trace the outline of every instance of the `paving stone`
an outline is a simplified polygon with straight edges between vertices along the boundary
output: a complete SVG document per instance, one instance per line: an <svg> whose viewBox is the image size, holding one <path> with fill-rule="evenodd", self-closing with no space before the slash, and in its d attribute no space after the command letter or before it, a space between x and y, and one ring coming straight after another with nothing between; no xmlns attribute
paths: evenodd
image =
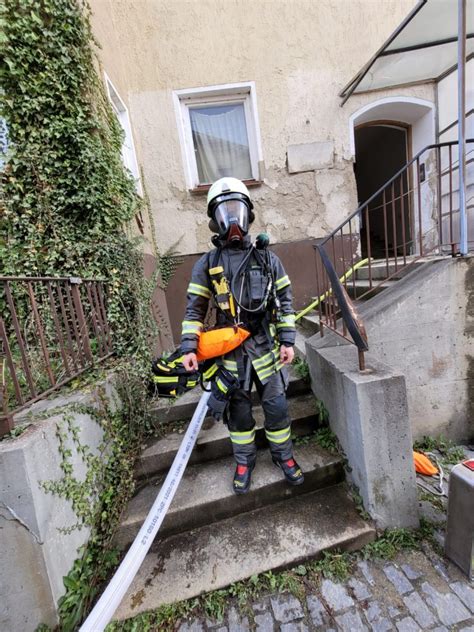
<svg viewBox="0 0 474 632"><path fill-rule="evenodd" d="M270 609L270 603L269 599L263 599L265 600L253 604L252 608L253 608L254 612L264 612Z"/></svg>
<svg viewBox="0 0 474 632"><path fill-rule="evenodd" d="M371 570L367 561L360 561L357 565L360 570L364 576L366 580L371 586L375 586L375 581L372 574Z"/></svg>
<svg viewBox="0 0 474 632"><path fill-rule="evenodd" d="M388 632L392 630L393 630L393 626L391 622L386 618L382 618L371 624L372 630L374 632Z"/></svg>
<svg viewBox="0 0 474 632"><path fill-rule="evenodd" d="M277 620L282 623L287 623L304 617L304 612L300 601L292 595L277 595L271 597L271 603L274 615Z"/></svg>
<svg viewBox="0 0 474 632"><path fill-rule="evenodd" d="M421 632L419 627L415 621L411 617L407 617L396 623L397 629L400 632Z"/></svg>
<svg viewBox="0 0 474 632"><path fill-rule="evenodd" d="M228 628L225 626L219 628L214 632L228 632Z"/></svg>
<svg viewBox="0 0 474 632"><path fill-rule="evenodd" d="M376 601L370 603L365 611L366 619L371 623L382 617L382 610L379 603Z"/></svg>
<svg viewBox="0 0 474 632"><path fill-rule="evenodd" d="M403 571L409 580L416 580L422 577L422 573L421 573L414 569L408 564L402 564L401 567Z"/></svg>
<svg viewBox="0 0 474 632"><path fill-rule="evenodd" d="M401 614L399 613L401 613L399 609L393 606L389 606L388 609L389 616L392 618L395 618Z"/></svg>
<svg viewBox="0 0 474 632"><path fill-rule="evenodd" d="M340 615L335 618L338 625L342 632L360 632L368 630L367 626L363 623L360 616L358 612L354 610L352 610Z"/></svg>
<svg viewBox="0 0 474 632"><path fill-rule="evenodd" d="M222 626L222 621L218 621L209 619L206 619L205 623L208 629L210 629L215 630L213 629L220 627L218 626Z"/></svg>
<svg viewBox="0 0 474 632"><path fill-rule="evenodd" d="M228 624L229 632L249 632L250 628L249 626L249 622L247 617L241 618L241 617L238 611L235 607L231 607L228 612Z"/></svg>
<svg viewBox="0 0 474 632"><path fill-rule="evenodd" d="M417 592L413 592L413 593L402 598L410 613L419 625L424 629L425 629L433 625L437 622L425 603Z"/></svg>
<svg viewBox="0 0 474 632"><path fill-rule="evenodd" d="M355 578L351 578L348 582L348 584L353 591L355 597L357 601L365 600L371 597L371 592L365 583Z"/></svg>
<svg viewBox="0 0 474 632"><path fill-rule="evenodd" d="M309 595L307 598L307 605L312 621L315 626L322 626L325 622L327 615L326 611L321 601L317 597L313 595Z"/></svg>
<svg viewBox="0 0 474 632"><path fill-rule="evenodd" d="M386 565L383 569L384 573L394 586L398 592L402 595L412 591L413 587L404 574L393 565Z"/></svg>
<svg viewBox="0 0 474 632"><path fill-rule="evenodd" d="M467 626L469 627L465 627L461 629L460 628L460 632L474 632L474 626Z"/></svg>
<svg viewBox="0 0 474 632"><path fill-rule="evenodd" d="M266 613L255 615L254 619L256 626L256 632L274 632L274 621L272 616L270 612L264 612Z"/></svg>
<svg viewBox="0 0 474 632"><path fill-rule="evenodd" d="M439 626L435 628L433 628L431 632L449 632L448 628L447 628L444 626ZM473 632L474 632L474 628L473 627Z"/></svg>
<svg viewBox="0 0 474 632"><path fill-rule="evenodd" d="M331 609L335 612L339 612L354 605L354 601L349 595L345 587L341 584L336 583L328 579L323 579L321 586L321 594Z"/></svg>
<svg viewBox="0 0 474 632"><path fill-rule="evenodd" d="M178 630L178 632L204 632L204 628L202 624L199 620L194 620L194 621L182 623Z"/></svg>
<svg viewBox="0 0 474 632"><path fill-rule="evenodd" d="M467 607L474 613L474 589L469 586L466 582L460 581L450 583L450 587Z"/></svg>
<svg viewBox="0 0 474 632"><path fill-rule="evenodd" d="M309 632L309 630L305 623L301 622L293 622L281 625L280 630L280 632Z"/></svg>
<svg viewBox="0 0 474 632"><path fill-rule="evenodd" d="M423 592L427 595L427 602L437 613L441 623L447 626L452 626L465 620L470 617L470 613L455 594L451 593L441 593L436 590L428 583L424 582L421 587Z"/></svg>
<svg viewBox="0 0 474 632"><path fill-rule="evenodd" d="M392 629L392 625L389 620L384 617L382 609L379 602L375 601L369 603L365 611L365 615L371 626L371 629L376 632L386 632Z"/></svg>

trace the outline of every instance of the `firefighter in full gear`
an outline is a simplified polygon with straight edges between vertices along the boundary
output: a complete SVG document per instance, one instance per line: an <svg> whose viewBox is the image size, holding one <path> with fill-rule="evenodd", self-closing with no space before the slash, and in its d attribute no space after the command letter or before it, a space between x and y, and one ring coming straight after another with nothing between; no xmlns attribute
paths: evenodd
<svg viewBox="0 0 474 632"><path fill-rule="evenodd" d="M217 365L233 374L238 380L238 385L229 400L225 416L237 465L233 482L234 493L245 493L250 489L251 474L256 462L255 423L252 414L251 390L254 383L264 411L265 431L274 463L279 466L289 484L298 485L304 482L303 473L293 457L290 420L285 392L288 382L287 366L293 359L296 330L290 281L279 258L268 249L268 237L261 234L253 244L248 233L250 223L254 220L253 206L246 186L235 178L225 177L212 184L207 197L210 230L217 234L212 239L215 248L201 257L194 266L187 292L187 304L182 329L181 351L184 355L183 365L189 371L198 369L196 350L210 300L214 301L216 308L216 326L242 325L251 335L236 349L217 359Z"/></svg>

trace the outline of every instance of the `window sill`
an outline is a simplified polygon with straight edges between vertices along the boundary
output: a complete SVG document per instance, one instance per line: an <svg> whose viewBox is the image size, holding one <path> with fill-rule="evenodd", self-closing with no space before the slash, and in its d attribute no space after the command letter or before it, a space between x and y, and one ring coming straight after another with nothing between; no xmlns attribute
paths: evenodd
<svg viewBox="0 0 474 632"><path fill-rule="evenodd" d="M212 185L210 183L205 185L199 185L194 188L189 190L190 193L194 195L204 194L208 192ZM249 188L259 186L263 184L262 180L249 179L251 180L243 180L242 182Z"/></svg>

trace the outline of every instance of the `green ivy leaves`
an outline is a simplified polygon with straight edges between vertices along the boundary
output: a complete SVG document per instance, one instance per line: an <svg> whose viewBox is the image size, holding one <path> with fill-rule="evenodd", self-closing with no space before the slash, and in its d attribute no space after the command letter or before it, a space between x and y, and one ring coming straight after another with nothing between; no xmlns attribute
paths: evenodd
<svg viewBox="0 0 474 632"><path fill-rule="evenodd" d="M0 267L2 274L98 277L110 280L109 312L118 353L148 353L149 338L153 324L149 309L155 279L144 281L142 256L139 244L126 236L124 228L133 219L143 202L136 193L134 180L123 166L121 156L122 130L108 101L98 72L87 5L79 0L5 0L0 6L0 21L3 28L0 44L0 67L2 79L2 96L0 114L7 123L9 144L4 169L0 175L4 198L4 208L0 218Z"/></svg>

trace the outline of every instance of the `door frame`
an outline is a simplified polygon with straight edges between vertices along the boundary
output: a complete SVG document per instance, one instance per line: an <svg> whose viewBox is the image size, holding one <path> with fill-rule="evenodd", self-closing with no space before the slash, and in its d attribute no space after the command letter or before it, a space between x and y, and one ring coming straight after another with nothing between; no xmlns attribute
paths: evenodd
<svg viewBox="0 0 474 632"><path fill-rule="evenodd" d="M360 129L370 127L389 127L399 129L405 131L406 145L406 165L410 162L413 154L412 149L412 125L402 121L383 119L379 119L371 121L367 121L353 127L354 133L354 158L356 154L356 132ZM407 252L407 257L414 248L414 212L413 197L414 193L413 188L413 178L412 169L409 169L407 175L407 183L409 195L407 196L408 208L409 236L410 242L409 252ZM357 175L356 177L356 185L357 183Z"/></svg>

